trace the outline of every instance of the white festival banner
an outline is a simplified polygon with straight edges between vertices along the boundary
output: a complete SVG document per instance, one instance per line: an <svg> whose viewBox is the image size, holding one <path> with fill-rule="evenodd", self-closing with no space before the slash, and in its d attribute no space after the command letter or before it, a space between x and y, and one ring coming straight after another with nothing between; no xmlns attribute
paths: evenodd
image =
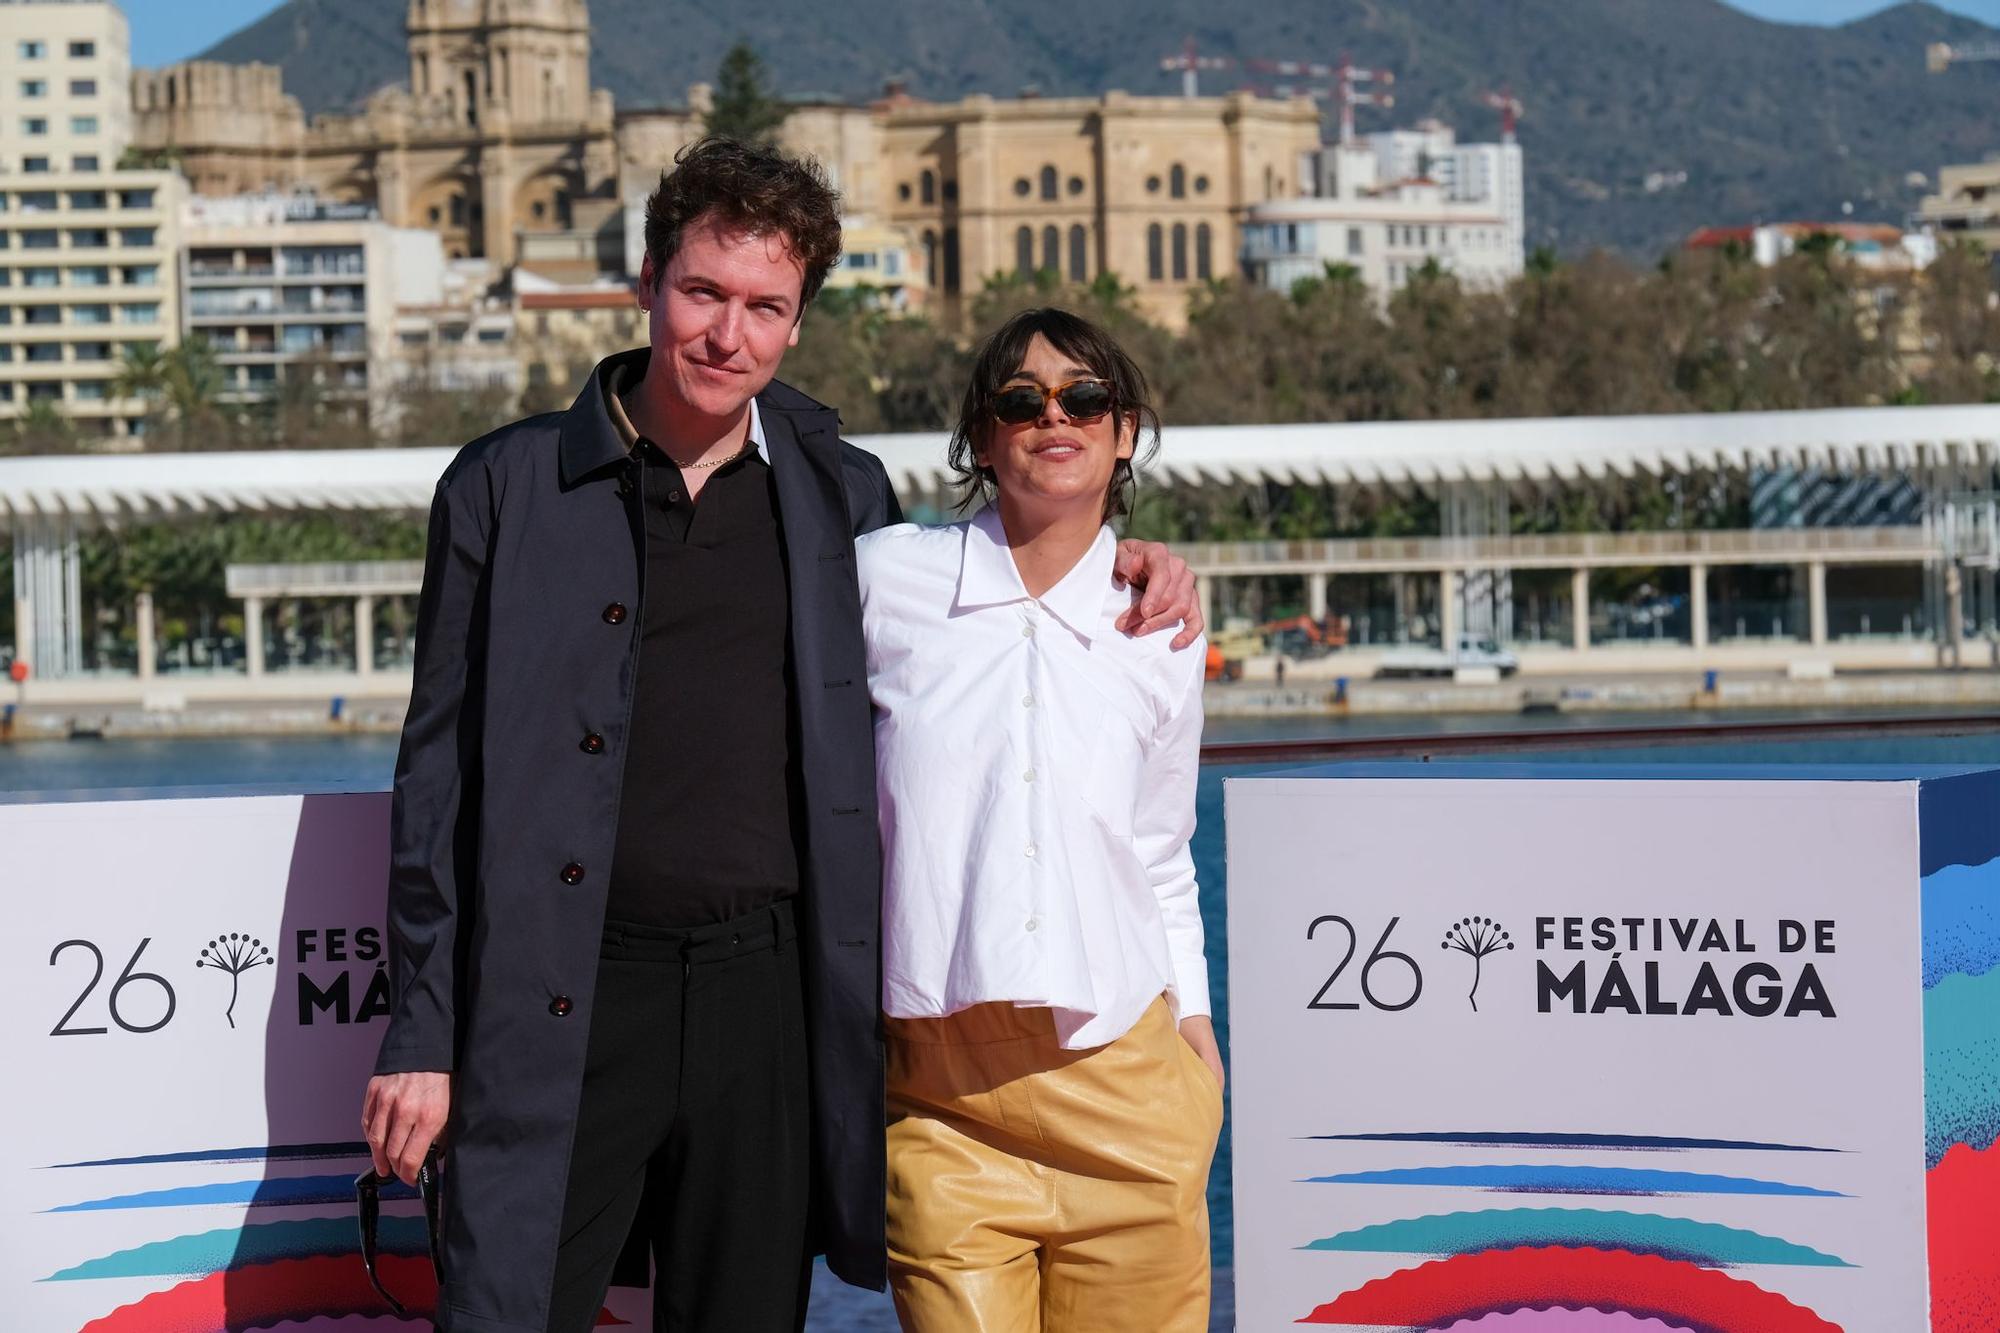
<svg viewBox="0 0 2000 1333"><path fill-rule="evenodd" d="M1461 765L1358 768L1229 781L1227 798L1236 1283L1239 1328L1541 1330L1588 1309L1609 1329L1923 1330L1927 1319L1925 1023L1929 995L1921 933L1919 781L1602 779L1575 765L1516 771ZM1993 830L1990 796L1973 817ZM1960 859L1989 863L1999 845Z"/></svg>
<svg viewBox="0 0 2000 1333"><path fill-rule="evenodd" d="M369 1286L360 1260L353 1178L369 1165L358 1130L361 1098L388 1012L384 919L389 798L384 794L333 794L0 805L0 855L12 918L0 973L0 1054L14 1078L0 1150L0 1324L15 1329L155 1333L308 1322L313 1327L405 1329ZM427 1314L435 1297L420 1206L400 1188L380 1219L383 1277L401 1301ZM608 1307L614 1318L648 1326L646 1293L615 1291Z"/></svg>

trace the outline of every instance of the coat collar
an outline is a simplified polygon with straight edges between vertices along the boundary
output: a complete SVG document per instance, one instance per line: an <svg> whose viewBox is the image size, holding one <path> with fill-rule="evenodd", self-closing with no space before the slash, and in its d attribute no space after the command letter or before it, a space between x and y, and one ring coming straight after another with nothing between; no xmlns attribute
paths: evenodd
<svg viewBox="0 0 2000 1333"><path fill-rule="evenodd" d="M643 379L650 357L650 348L637 348L608 357L595 367L572 406L562 416L559 445L561 484L567 489L599 469L625 460L630 453L613 412L623 415L616 396L621 386ZM776 384L750 402L749 439L767 466L772 461L761 402Z"/></svg>
<svg viewBox="0 0 2000 1333"><path fill-rule="evenodd" d="M1102 526L1089 549L1058 583L1039 598L1030 598L1020 577L996 505L987 506L965 525L955 609L966 610L1030 600L1042 605L1087 644L1099 630L1106 590L1111 586L1117 541L1109 526Z"/></svg>

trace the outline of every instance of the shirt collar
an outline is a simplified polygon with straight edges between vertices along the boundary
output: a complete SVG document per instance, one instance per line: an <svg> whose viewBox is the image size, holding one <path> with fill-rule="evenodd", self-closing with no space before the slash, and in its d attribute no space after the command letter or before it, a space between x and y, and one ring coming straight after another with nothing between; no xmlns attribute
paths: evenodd
<svg viewBox="0 0 2000 1333"><path fill-rule="evenodd" d="M612 425L628 452L637 444L641 436L632 423L624 405L623 397L642 378L645 362L614 363L608 373L609 381L605 398L606 411ZM770 457L758 403L754 397L748 401L749 417L748 439L755 447L760 458L766 465L770 465Z"/></svg>
<svg viewBox="0 0 2000 1333"><path fill-rule="evenodd" d="M1030 600L1038 602L1087 644L1099 630L1106 590L1110 587L1116 552L1116 539L1108 525L1101 527L1090 548L1062 579L1039 598L1030 598L1020 577L996 505L990 505L978 512L965 527L955 609L967 610Z"/></svg>

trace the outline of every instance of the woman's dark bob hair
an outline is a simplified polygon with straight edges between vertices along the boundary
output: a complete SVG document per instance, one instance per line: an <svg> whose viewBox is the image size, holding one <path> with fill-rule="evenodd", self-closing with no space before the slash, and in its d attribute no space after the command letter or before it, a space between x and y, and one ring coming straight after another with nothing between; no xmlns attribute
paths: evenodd
<svg viewBox="0 0 2000 1333"><path fill-rule="evenodd" d="M986 339L977 352L960 415L948 447L948 464L956 475L962 510L977 500L991 501L996 491L993 472L977 463L976 456L994 426L993 401L999 392L1022 367L1032 340L1039 334L1055 349L1112 386L1112 417L1129 422L1134 434L1134 458L1117 460L1105 498L1104 517L1107 521L1128 512L1135 483L1135 464L1145 466L1159 449L1160 423L1143 373L1107 331L1066 310L1046 306L1017 313Z"/></svg>

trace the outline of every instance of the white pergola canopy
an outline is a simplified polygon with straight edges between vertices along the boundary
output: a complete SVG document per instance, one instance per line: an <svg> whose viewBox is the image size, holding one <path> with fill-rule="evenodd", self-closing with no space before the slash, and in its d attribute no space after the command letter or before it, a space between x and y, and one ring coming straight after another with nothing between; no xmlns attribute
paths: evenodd
<svg viewBox="0 0 2000 1333"><path fill-rule="evenodd" d="M1275 481L1429 490L1457 483L1587 484L1602 479L1795 467L1842 473L1921 475L1930 469L1988 469L2000 461L2000 406L1949 406L1693 415L1169 428L1152 475L1164 484ZM136 454L0 459L0 528L35 526L37 519L92 524L235 511L338 510L424 510L453 449L423 448L309 452ZM898 491L916 497L948 484L944 434L857 436L853 442L882 458Z"/></svg>

